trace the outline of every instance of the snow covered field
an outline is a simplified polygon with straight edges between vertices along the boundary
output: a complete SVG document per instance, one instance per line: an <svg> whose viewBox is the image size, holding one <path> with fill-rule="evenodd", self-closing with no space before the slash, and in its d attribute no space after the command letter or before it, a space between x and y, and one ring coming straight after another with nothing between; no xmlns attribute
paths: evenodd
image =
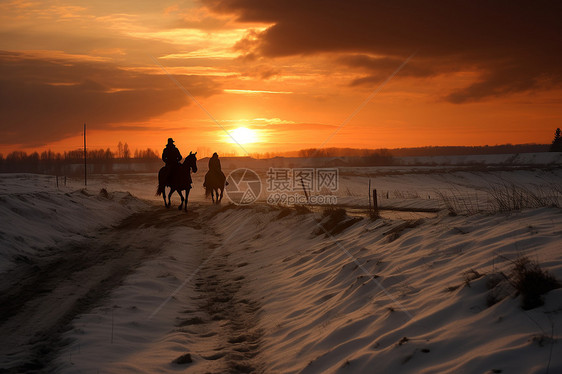
<svg viewBox="0 0 562 374"><path fill-rule="evenodd" d="M56 189L56 181L50 176L23 174L0 174L0 273L4 271L16 261L24 262L29 260L30 255L47 255L43 252L55 251L58 244L85 240L94 232L102 228L118 222L137 210L146 208L147 204L133 197L130 193L114 190L110 193L103 193L99 189L91 190L64 188Z"/></svg>
<svg viewBox="0 0 562 374"><path fill-rule="evenodd" d="M226 197L221 207L211 206L200 188L192 190L188 214L163 208L155 196L154 175L94 176L85 191L77 180L57 189L52 176L0 174L0 285L2 293L0 372L30 372L45 370L69 373L235 372L301 373L547 373L562 372L562 288L544 294L544 305L528 310L521 309L522 297L512 288L514 261L525 256L562 281L562 210L549 206L502 212L494 209L491 186L515 184L560 199L555 187L562 185L561 168L519 170L380 173L363 169L342 171L337 203L346 206L366 206L368 179L377 188L383 208L442 209L431 218L408 217L375 219L350 217L337 210L326 211L275 207L260 202L246 207L229 206ZM65 268L44 281L48 289L32 292L41 279L28 280L35 274L49 274L60 262ZM200 187L203 169L196 176L195 185ZM40 346L46 340L52 349ZM451 216L451 207L460 211Z"/></svg>

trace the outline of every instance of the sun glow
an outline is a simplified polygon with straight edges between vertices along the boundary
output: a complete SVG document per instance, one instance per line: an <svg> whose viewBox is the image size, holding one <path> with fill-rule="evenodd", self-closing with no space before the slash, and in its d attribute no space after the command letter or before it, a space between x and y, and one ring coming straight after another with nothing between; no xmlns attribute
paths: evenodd
<svg viewBox="0 0 562 374"><path fill-rule="evenodd" d="M226 140L228 143L232 143L245 144L254 143L258 142L259 138L257 132L257 131L244 127L239 127L229 131L230 136L226 135Z"/></svg>

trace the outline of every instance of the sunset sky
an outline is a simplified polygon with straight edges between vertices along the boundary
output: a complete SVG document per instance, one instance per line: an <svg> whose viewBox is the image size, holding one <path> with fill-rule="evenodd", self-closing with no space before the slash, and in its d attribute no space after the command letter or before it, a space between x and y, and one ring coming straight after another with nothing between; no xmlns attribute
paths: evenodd
<svg viewBox="0 0 562 374"><path fill-rule="evenodd" d="M88 125L88 147L117 149L118 141L127 142L132 149L161 149L172 136L183 153L199 150L204 156L211 152L278 152L316 147L392 148L437 145L490 145L510 143L551 143L556 128L562 125L562 2L553 1L412 1L246 0L150 1L146 0L52 1L17 0L0 2L0 153L49 149L61 152L80 148L83 122ZM228 129L243 147L239 148L222 129ZM183 90L166 74L162 67L178 80Z"/></svg>

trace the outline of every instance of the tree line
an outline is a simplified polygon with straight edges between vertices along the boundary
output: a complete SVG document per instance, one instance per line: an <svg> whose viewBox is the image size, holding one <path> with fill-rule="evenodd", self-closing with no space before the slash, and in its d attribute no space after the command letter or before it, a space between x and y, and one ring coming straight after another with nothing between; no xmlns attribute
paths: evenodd
<svg viewBox="0 0 562 374"><path fill-rule="evenodd" d="M341 148L332 147L330 148L324 148L320 149L316 148L312 148L300 150L297 155L302 158L341 158L345 157L345 161L341 161L341 166L376 166L391 165L395 164L394 156L386 149L377 149L379 150L367 149ZM338 166L338 160L326 160L323 162L327 165L333 165Z"/></svg>
<svg viewBox="0 0 562 374"><path fill-rule="evenodd" d="M84 149L77 149L70 151L66 151L62 153L49 150L41 152L34 152L29 154L23 151L14 151L4 156L0 153L0 172L18 172L41 173L63 175L71 175L77 173L77 165L83 165L84 161ZM159 160L160 156L151 148L136 150L131 154L126 142L125 144L118 148L118 152L114 153L109 148L105 149L88 149L86 153L87 157L87 163L90 165L93 172L104 172L111 171L113 164L121 162L151 162Z"/></svg>
<svg viewBox="0 0 562 374"><path fill-rule="evenodd" d="M509 154L522 153L562 152L562 137L560 133L560 129L557 129L554 140L550 146L547 144L511 144L476 146L433 146L402 148L388 149L384 148L376 149L340 148L335 147L318 149L319 148L310 148L297 151L279 152L254 153L250 156L257 159L265 159L277 157L329 158L344 157L370 158L377 159L377 162L388 162L392 157L449 156L474 155Z"/></svg>

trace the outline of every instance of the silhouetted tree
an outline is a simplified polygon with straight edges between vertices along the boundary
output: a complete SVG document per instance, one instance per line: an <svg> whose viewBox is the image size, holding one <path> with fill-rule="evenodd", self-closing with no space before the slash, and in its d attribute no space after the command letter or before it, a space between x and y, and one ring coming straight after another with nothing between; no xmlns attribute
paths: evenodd
<svg viewBox="0 0 562 374"><path fill-rule="evenodd" d="M134 158L136 159L151 160L155 159L159 159L159 157L157 153L150 148L145 149L147 150L135 150L134 154Z"/></svg>
<svg viewBox="0 0 562 374"><path fill-rule="evenodd" d="M555 132L555 136L553 141L550 147L549 151L552 152L562 152L562 143L561 132L560 128L557 128Z"/></svg>
<svg viewBox="0 0 562 374"><path fill-rule="evenodd" d="M117 156L118 158L122 158L123 156L123 143L120 141L119 140L118 147L118 152Z"/></svg>
<svg viewBox="0 0 562 374"><path fill-rule="evenodd" d="M125 159L129 159L131 155L130 149L129 148L128 143L124 143L123 148L123 158Z"/></svg>

